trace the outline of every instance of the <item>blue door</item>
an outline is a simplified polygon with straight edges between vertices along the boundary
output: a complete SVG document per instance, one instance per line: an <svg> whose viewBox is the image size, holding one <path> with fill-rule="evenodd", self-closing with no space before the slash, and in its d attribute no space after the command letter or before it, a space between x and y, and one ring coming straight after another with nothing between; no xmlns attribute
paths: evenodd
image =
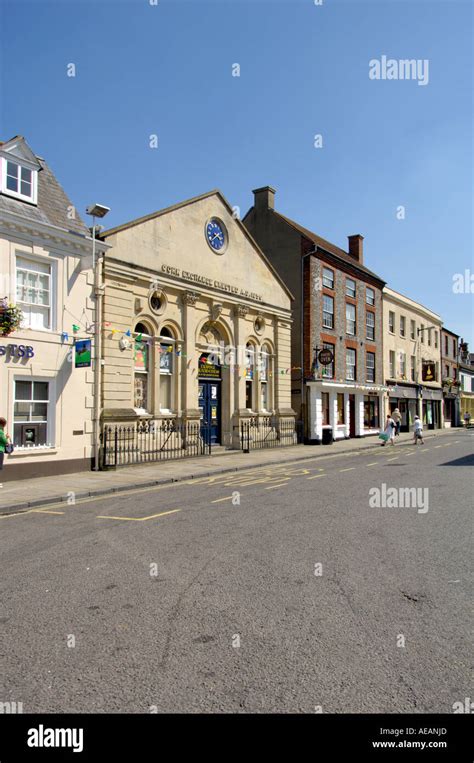
<svg viewBox="0 0 474 763"><path fill-rule="evenodd" d="M217 381L206 381L200 379L198 389L198 404L201 411L201 417L202 435L206 442L211 442L211 444L220 444L221 440L221 384Z"/></svg>

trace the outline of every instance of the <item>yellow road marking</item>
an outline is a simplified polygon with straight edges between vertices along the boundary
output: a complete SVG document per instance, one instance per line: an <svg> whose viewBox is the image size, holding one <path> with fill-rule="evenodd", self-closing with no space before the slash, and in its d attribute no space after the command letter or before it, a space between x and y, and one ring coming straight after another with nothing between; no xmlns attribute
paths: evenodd
<svg viewBox="0 0 474 763"><path fill-rule="evenodd" d="M387 459L388 463L390 461L396 460L400 457L398 456L396 457L395 457Z"/></svg>
<svg viewBox="0 0 474 763"><path fill-rule="evenodd" d="M19 516L23 516L27 514L36 513L62 514L66 512L58 512L46 510L36 509L30 509L30 510L11 513L10 514L0 515L0 519L4 519Z"/></svg>
<svg viewBox="0 0 474 763"><path fill-rule="evenodd" d="M442 445L437 445L439 446L434 446L434 449L437 449L443 447Z"/></svg>
<svg viewBox="0 0 474 763"><path fill-rule="evenodd" d="M211 501L211 503L216 503L224 501L231 500L233 496L227 496L229 497L225 497Z"/></svg>
<svg viewBox="0 0 474 763"><path fill-rule="evenodd" d="M307 477L308 480L312 480L318 478L327 476L329 475L323 474L318 474L320 475L316 475L309 477Z"/></svg>
<svg viewBox="0 0 474 763"><path fill-rule="evenodd" d="M178 509L174 510L163 512L145 517L139 518L122 517L114 516L99 516L95 518L108 519L118 520L125 521L135 521L140 522L167 515L179 512L182 510Z"/></svg>
<svg viewBox="0 0 474 763"><path fill-rule="evenodd" d="M350 468L340 469L339 472L345 472L351 470L355 470L355 467L348 467Z"/></svg>
<svg viewBox="0 0 474 763"><path fill-rule="evenodd" d="M69 504L65 501L51 504L45 504L45 506L50 506L53 508L60 507L81 505L89 502L103 500L110 500L116 498L126 497L140 493L147 492L175 487L181 483L171 483L171 484L152 486L130 490L119 491L115 493L110 493L103 495L93 496L78 499L73 503ZM5 515L3 516L16 516L28 514L33 512L46 511L42 509L32 509ZM0 519L4 517L1 515Z"/></svg>
<svg viewBox="0 0 474 763"><path fill-rule="evenodd" d="M373 466L378 464L378 462L374 462L367 464L367 466Z"/></svg>
<svg viewBox="0 0 474 763"><path fill-rule="evenodd" d="M271 489L272 489L284 486L288 486L288 483L286 482L282 482L282 483L270 486L265 488L266 490Z"/></svg>
<svg viewBox="0 0 474 763"><path fill-rule="evenodd" d="M64 515L65 512L61 511L54 511L43 509L33 509L28 512L29 513L43 513L47 514Z"/></svg>

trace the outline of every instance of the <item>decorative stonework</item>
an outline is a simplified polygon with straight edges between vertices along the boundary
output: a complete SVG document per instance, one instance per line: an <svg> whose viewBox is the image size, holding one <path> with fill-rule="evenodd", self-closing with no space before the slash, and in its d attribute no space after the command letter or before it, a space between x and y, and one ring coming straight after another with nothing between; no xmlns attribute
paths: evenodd
<svg viewBox="0 0 474 763"><path fill-rule="evenodd" d="M266 324L265 320L262 314L259 313L256 318L254 324L254 328L256 333L260 335L264 333Z"/></svg>
<svg viewBox="0 0 474 763"><path fill-rule="evenodd" d="M244 318L247 316L249 309L246 305L236 305L235 310L235 315L240 318Z"/></svg>
<svg viewBox="0 0 474 763"><path fill-rule="evenodd" d="M185 291L182 295L182 300L184 305L193 306L195 306L196 302L198 299L200 295L196 292L192 291Z"/></svg>
<svg viewBox="0 0 474 763"><path fill-rule="evenodd" d="M222 313L223 308L222 304L213 304L210 310L210 314L211 320L212 322L216 322L218 320Z"/></svg>
<svg viewBox="0 0 474 763"><path fill-rule="evenodd" d="M202 327L200 333L199 341L204 344L213 345L218 345L221 340L221 336L219 332L215 326L213 326L211 321L207 321Z"/></svg>

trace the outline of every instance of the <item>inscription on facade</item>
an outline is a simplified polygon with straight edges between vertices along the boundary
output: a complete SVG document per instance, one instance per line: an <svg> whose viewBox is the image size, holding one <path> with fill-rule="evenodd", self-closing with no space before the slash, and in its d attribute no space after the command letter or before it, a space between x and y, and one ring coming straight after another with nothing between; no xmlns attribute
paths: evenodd
<svg viewBox="0 0 474 763"><path fill-rule="evenodd" d="M212 287L238 296L257 301L263 301L263 297L256 293L230 285L220 281L183 270L172 266L162 265L161 268L162 272L168 275L176 276L188 281L206 286Z"/></svg>

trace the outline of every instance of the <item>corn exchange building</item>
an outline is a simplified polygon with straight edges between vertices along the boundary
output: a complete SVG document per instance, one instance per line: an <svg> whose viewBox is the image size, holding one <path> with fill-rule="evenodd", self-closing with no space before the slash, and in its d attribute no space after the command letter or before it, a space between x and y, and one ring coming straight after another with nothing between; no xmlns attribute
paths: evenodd
<svg viewBox="0 0 474 763"><path fill-rule="evenodd" d="M275 433L283 425L294 426L294 413L291 407L291 294L272 266L219 191L214 191L106 231L101 237L112 247L106 252L103 269L104 289L102 319L103 358L102 391L104 425L149 420L159 424L193 422L205 428L213 444L240 448L241 423L249 420L270 422Z"/></svg>

